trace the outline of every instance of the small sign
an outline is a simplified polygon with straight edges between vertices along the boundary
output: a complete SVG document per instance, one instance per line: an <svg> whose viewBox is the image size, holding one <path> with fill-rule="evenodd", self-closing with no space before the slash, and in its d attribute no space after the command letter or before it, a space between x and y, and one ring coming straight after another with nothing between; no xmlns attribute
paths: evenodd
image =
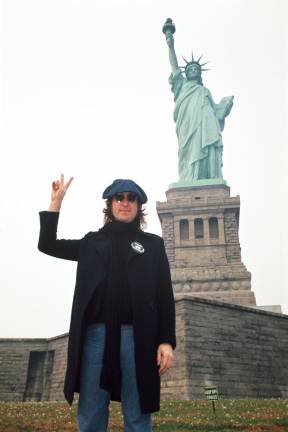
<svg viewBox="0 0 288 432"><path fill-rule="evenodd" d="M218 400L219 398L218 392L218 388L216 387L205 387L204 389L206 397L209 400Z"/></svg>

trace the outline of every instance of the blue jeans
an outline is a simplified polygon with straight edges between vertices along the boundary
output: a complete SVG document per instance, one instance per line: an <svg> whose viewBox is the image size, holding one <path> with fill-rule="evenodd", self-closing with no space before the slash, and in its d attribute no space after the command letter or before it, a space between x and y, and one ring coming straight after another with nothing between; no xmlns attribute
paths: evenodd
<svg viewBox="0 0 288 432"><path fill-rule="evenodd" d="M99 386L105 342L105 324L96 324L88 327L83 349L82 359L80 389L80 393L77 416L80 432L106 432L108 425L110 393ZM121 325L120 363L122 376L121 398L124 421L125 432L152 432L151 415L142 413L140 408L139 397L136 380L134 349L133 327L129 325Z"/></svg>

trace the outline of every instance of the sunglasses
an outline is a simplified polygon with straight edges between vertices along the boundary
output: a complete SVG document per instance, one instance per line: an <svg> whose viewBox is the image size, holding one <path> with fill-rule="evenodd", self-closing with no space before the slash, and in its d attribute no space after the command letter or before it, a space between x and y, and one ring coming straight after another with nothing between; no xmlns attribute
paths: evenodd
<svg viewBox="0 0 288 432"><path fill-rule="evenodd" d="M128 195L127 193L127 199L129 202L133 202L137 201L137 195L133 193L129 193ZM113 198L117 201L120 202L122 202L125 198L124 194L120 193L116 193L118 194L115 194Z"/></svg>

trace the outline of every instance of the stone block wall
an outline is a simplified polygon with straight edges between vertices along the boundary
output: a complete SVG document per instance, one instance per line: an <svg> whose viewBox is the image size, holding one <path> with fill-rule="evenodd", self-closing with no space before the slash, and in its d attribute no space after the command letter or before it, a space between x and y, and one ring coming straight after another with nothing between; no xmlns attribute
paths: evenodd
<svg viewBox="0 0 288 432"><path fill-rule="evenodd" d="M186 400L190 398L188 392L189 386L187 372L187 356L185 320L185 303L177 302L176 305L176 320L177 342L177 348L174 353L174 366L166 372L161 381L161 392L164 399L182 399Z"/></svg>
<svg viewBox="0 0 288 432"><path fill-rule="evenodd" d="M169 216L164 218L163 219L161 224L162 228L162 232L166 234L163 237L165 245L165 248L169 262L171 267L174 266L175 259L174 230L173 218Z"/></svg>
<svg viewBox="0 0 288 432"><path fill-rule="evenodd" d="M181 296L176 301L178 346L175 353L176 360L175 364L163 381L163 395L168 398L177 399L183 399L204 398L204 386L217 385L222 397L288 398L288 316L210 300Z"/></svg>
<svg viewBox="0 0 288 432"><path fill-rule="evenodd" d="M0 339L0 400L11 401L22 401L25 395L27 380L27 376L30 354L31 351L37 351L42 352L47 350L47 343L45 339Z"/></svg>
<svg viewBox="0 0 288 432"><path fill-rule="evenodd" d="M50 389L50 395L53 400L64 400L63 391L65 374L67 359L68 333L59 336L54 338L49 339L48 344L48 349L55 351L53 371Z"/></svg>
<svg viewBox="0 0 288 432"><path fill-rule="evenodd" d="M68 334L49 339L0 339L0 400L10 401L35 400L64 400L63 391L67 357Z"/></svg>
<svg viewBox="0 0 288 432"><path fill-rule="evenodd" d="M224 217L224 228L226 244L226 255L228 263L241 263L241 250L239 241L238 230L238 210L233 209L225 210Z"/></svg>

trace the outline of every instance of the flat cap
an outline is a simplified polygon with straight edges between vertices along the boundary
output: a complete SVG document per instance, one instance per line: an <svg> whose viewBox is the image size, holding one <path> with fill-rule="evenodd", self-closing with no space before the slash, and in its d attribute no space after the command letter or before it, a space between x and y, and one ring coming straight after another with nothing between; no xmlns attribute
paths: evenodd
<svg viewBox="0 0 288 432"><path fill-rule="evenodd" d="M138 185L132 180L128 179L116 179L115 181L104 190L102 197L105 199L111 198L116 194L122 192L132 192L136 194L140 202L143 204L147 202L147 196L142 188Z"/></svg>

